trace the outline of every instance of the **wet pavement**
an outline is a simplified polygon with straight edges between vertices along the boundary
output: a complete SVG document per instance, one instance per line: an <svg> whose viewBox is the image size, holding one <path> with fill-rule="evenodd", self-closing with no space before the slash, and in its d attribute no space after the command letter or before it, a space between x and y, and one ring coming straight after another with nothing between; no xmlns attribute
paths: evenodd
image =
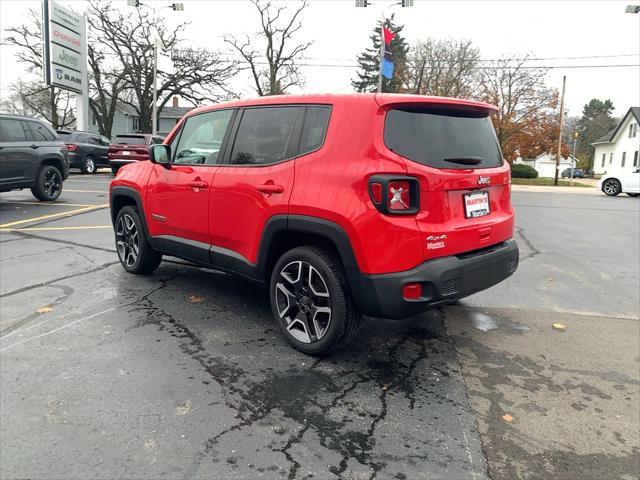
<svg viewBox="0 0 640 480"><path fill-rule="evenodd" d="M0 478L351 478L356 479L637 478L639 470L640 353L638 225L640 206L638 199L527 193L514 193L523 261L516 275L500 286L449 307L401 322L367 319L355 344L324 360L307 357L290 348L275 328L265 291L226 274L198 269L175 260L164 262L154 275L142 278L126 274L117 262L105 201L110 175L72 176L56 205L37 204L27 191L0 194L0 338ZM604 231L614 231L606 242L596 238ZM563 323L564 330L553 329L552 323Z"/></svg>

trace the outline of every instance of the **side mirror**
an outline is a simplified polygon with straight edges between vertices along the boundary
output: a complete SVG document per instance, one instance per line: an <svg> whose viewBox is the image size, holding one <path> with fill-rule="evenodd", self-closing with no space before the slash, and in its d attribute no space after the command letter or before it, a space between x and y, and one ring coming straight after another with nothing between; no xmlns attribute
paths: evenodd
<svg viewBox="0 0 640 480"><path fill-rule="evenodd" d="M171 155L171 150L170 146L162 144L157 144L149 147L149 155L151 163L159 164L167 167L170 163Z"/></svg>

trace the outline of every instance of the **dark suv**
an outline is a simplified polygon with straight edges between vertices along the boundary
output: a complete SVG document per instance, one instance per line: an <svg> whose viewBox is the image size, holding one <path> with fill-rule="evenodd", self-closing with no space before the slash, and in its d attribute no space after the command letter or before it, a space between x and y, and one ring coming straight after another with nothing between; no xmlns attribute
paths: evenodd
<svg viewBox="0 0 640 480"><path fill-rule="evenodd" d="M0 193L16 189L30 188L34 196L39 200L48 201L56 200L62 191L63 180L67 178L69 173L69 165L67 148L50 126L38 120L14 115L0 114Z"/></svg>
<svg viewBox="0 0 640 480"><path fill-rule="evenodd" d="M103 136L90 132L67 130L57 130L58 135L67 145L69 156L70 167L74 168L78 168L85 174L94 174L99 166L109 167L108 155L110 140Z"/></svg>
<svg viewBox="0 0 640 480"><path fill-rule="evenodd" d="M510 166L503 159L490 116L497 109L485 103L419 95L357 94L347 95L280 96L218 104L190 111L168 136L164 144L150 147L150 161L125 166L110 184L110 201L116 248L123 268L133 274L149 274L159 267L163 254L180 257L198 264L239 275L268 287L273 315L287 340L297 349L316 356L341 345L356 334L362 314L375 317L402 319L452 302L492 286L509 277L518 267L518 250L514 237L514 215L510 195Z"/></svg>

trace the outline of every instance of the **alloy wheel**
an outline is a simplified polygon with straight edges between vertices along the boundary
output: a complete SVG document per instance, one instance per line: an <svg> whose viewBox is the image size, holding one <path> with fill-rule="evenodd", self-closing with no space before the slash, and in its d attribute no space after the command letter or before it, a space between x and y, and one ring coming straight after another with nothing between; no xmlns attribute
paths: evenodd
<svg viewBox="0 0 640 480"><path fill-rule="evenodd" d="M85 168L87 173L91 174L95 172L96 168L94 160L91 158L89 158L85 160Z"/></svg>
<svg viewBox="0 0 640 480"><path fill-rule="evenodd" d="M138 230L132 217L127 214L123 214L118 220L116 227L116 244L119 257L122 262L126 267L130 268L134 266L138 259L140 250L139 247L139 241Z"/></svg>
<svg viewBox="0 0 640 480"><path fill-rule="evenodd" d="M50 169L45 172L44 176L43 181L44 190L47 195L52 198L56 196L60 191L62 187L62 181L60 173L54 169Z"/></svg>
<svg viewBox="0 0 640 480"><path fill-rule="evenodd" d="M317 269L307 262L298 260L289 263L280 271L274 294L278 314L288 333L298 341L309 344L321 340L327 332L331 321L331 300L330 293L325 280Z"/></svg>
<svg viewBox="0 0 640 480"><path fill-rule="evenodd" d="M603 188L604 192L608 195L615 195L620 192L619 191L618 192L619 188L617 181L613 180L608 180L604 182Z"/></svg>

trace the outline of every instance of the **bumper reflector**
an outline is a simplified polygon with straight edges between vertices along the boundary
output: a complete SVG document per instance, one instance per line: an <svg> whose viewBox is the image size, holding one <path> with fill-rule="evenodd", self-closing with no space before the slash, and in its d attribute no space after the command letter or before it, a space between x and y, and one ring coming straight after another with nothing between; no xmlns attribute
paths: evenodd
<svg viewBox="0 0 640 480"><path fill-rule="evenodd" d="M419 283L412 283L404 285L403 290L403 299L413 300L418 299L422 297L422 285Z"/></svg>

